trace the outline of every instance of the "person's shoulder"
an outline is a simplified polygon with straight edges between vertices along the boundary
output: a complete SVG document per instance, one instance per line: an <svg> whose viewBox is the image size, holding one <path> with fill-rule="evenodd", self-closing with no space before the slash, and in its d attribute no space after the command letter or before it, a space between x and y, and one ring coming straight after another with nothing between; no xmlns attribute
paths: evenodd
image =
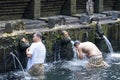
<svg viewBox="0 0 120 80"><path fill-rule="evenodd" d="M34 43L30 44L33 46L36 45L35 41Z"/></svg>
<svg viewBox="0 0 120 80"><path fill-rule="evenodd" d="M41 42L37 42L39 43L36 45L43 46L45 45Z"/></svg>
<svg viewBox="0 0 120 80"><path fill-rule="evenodd" d="M91 44L95 44L89 41L86 42L81 43L84 45L87 44L85 45Z"/></svg>

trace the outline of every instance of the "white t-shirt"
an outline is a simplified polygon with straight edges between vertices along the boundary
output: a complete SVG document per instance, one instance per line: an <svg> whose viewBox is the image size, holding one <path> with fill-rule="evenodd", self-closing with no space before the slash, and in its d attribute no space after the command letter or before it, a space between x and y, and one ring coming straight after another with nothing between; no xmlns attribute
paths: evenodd
<svg viewBox="0 0 120 80"><path fill-rule="evenodd" d="M28 71L32 66L34 64L40 63L44 63L46 55L46 49L43 43L42 42L38 42L36 43L32 43L30 47L30 49L28 53L32 54L32 57L28 59L27 68Z"/></svg>

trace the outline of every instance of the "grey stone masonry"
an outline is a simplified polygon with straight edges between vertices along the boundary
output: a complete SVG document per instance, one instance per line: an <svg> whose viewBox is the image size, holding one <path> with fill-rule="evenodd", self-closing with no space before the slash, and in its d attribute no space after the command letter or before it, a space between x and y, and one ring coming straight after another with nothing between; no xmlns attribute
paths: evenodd
<svg viewBox="0 0 120 80"><path fill-rule="evenodd" d="M99 13L103 12L103 6L104 8L103 4L103 0L95 0L94 5L95 7L94 8L96 13Z"/></svg>
<svg viewBox="0 0 120 80"><path fill-rule="evenodd" d="M62 14L67 15L72 15L76 14L76 0L66 0L63 7L62 12Z"/></svg>
<svg viewBox="0 0 120 80"><path fill-rule="evenodd" d="M70 10L71 14L72 15L76 14L76 0L70 0L70 6L71 12Z"/></svg>
<svg viewBox="0 0 120 80"><path fill-rule="evenodd" d="M41 9L41 0L30 0L30 1L26 9L24 14L24 18L29 19L36 19L40 17Z"/></svg>
<svg viewBox="0 0 120 80"><path fill-rule="evenodd" d="M33 6L34 10L34 14L33 18L35 19L40 17L40 14L41 10L40 12L41 8L41 0L34 0L34 8Z"/></svg>

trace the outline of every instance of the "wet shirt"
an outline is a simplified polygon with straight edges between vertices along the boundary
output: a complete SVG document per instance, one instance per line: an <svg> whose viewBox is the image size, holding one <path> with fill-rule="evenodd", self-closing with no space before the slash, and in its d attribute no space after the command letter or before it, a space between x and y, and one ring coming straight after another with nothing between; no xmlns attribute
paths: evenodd
<svg viewBox="0 0 120 80"><path fill-rule="evenodd" d="M35 64L41 63L40 64L44 63L46 55L46 49L43 43L42 42L38 42L36 43L32 43L30 47L30 49L28 53L31 53L32 55L32 57L28 59L27 68L28 71L32 66L32 65Z"/></svg>

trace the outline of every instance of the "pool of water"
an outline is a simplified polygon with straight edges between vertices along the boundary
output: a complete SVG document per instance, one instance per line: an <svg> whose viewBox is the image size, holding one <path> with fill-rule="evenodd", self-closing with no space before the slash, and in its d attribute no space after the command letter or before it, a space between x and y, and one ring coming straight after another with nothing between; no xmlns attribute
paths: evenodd
<svg viewBox="0 0 120 80"><path fill-rule="evenodd" d="M105 60L109 63L110 67L106 69L104 69L94 70L89 72L86 70L85 65L87 62L87 60L77 60L79 59L68 61L59 61L51 63L47 63L43 65L45 65L45 80L120 80L120 53L115 53L117 54L110 54L107 56L106 56ZM0 74L0 80L38 80L37 78L33 77L31 77L26 71L25 74L25 78L23 72L21 71L11 71L11 72Z"/></svg>

